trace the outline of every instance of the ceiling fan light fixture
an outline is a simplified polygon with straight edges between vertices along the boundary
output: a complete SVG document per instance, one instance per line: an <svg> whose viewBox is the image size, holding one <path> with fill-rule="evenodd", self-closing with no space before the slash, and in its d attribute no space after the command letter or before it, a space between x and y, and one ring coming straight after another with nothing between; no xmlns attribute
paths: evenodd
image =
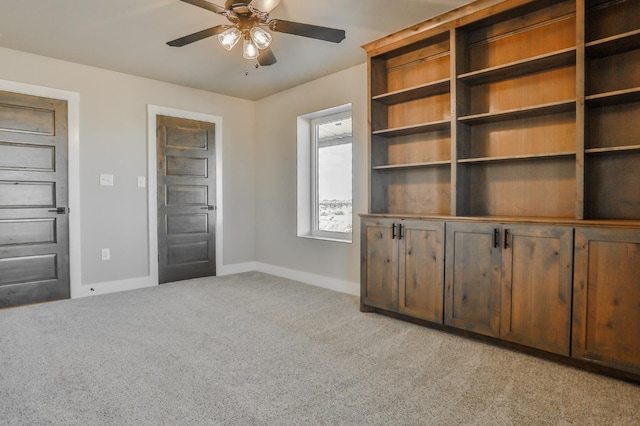
<svg viewBox="0 0 640 426"><path fill-rule="evenodd" d="M227 50L231 50L238 42L242 36L242 33L237 27L233 26L218 35L219 43Z"/></svg>
<svg viewBox="0 0 640 426"><path fill-rule="evenodd" d="M258 49L262 50L266 49L270 46L272 39L271 34L266 31L262 28L258 26L253 26L250 31L250 35L253 42L254 42Z"/></svg>
<svg viewBox="0 0 640 426"><path fill-rule="evenodd" d="M250 37L245 37L244 41L243 42L243 57L247 59L256 59L259 55L259 50L256 45Z"/></svg>

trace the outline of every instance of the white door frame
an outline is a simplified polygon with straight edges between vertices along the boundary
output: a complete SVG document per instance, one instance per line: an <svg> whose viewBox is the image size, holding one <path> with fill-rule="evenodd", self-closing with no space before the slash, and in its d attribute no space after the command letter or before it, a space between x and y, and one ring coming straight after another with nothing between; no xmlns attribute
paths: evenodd
<svg viewBox="0 0 640 426"><path fill-rule="evenodd" d="M0 90L5 91L66 101L68 112L68 175L69 225L69 249L70 295L72 299L80 296L82 286L81 263L81 254L80 221L81 217L80 202L80 176L79 135L80 93L0 79Z"/></svg>
<svg viewBox="0 0 640 426"><path fill-rule="evenodd" d="M160 115L206 122L215 124L215 147L216 169L216 221L215 236L216 258L216 274L220 275L220 269L223 264L223 186L222 178L223 162L222 117L208 114L159 106L148 104L148 144L147 148L148 156L148 195L149 255L150 275L156 284L158 283L158 265L157 202L157 116Z"/></svg>

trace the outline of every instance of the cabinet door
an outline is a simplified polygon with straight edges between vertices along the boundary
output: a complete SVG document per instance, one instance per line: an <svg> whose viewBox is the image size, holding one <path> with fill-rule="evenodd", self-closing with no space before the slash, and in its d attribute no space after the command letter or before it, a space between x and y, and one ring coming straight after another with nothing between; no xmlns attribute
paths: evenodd
<svg viewBox="0 0 640 426"><path fill-rule="evenodd" d="M361 301L366 305L394 311L397 311L398 305L398 239L393 237L397 231L397 227L392 220L386 219L375 220L371 219L362 220L361 235Z"/></svg>
<svg viewBox="0 0 640 426"><path fill-rule="evenodd" d="M575 252L574 295L572 338L572 356L592 361L635 373L640 373L640 230L592 229L577 229L576 233Z"/></svg>
<svg viewBox="0 0 640 426"><path fill-rule="evenodd" d="M444 263L444 223L435 222L405 221L402 225L399 244L399 299L398 312L442 324L443 320Z"/></svg>
<svg viewBox="0 0 640 426"><path fill-rule="evenodd" d="M499 337L500 309L501 260L500 227L490 224L477 224L447 223L446 228L445 295L445 324L482 334L495 337Z"/></svg>
<svg viewBox="0 0 640 426"><path fill-rule="evenodd" d="M571 319L571 293L573 265L573 228L566 227L506 226L503 232L503 260L501 319L500 338L524 345L568 356L569 350Z"/></svg>

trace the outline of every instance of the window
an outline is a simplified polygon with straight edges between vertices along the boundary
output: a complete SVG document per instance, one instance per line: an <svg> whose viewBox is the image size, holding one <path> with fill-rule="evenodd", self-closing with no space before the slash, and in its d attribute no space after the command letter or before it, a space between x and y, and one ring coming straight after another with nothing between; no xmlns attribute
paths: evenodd
<svg viewBox="0 0 640 426"><path fill-rule="evenodd" d="M353 217L352 210L352 130L351 104L299 117L298 126L298 236L351 242Z"/></svg>

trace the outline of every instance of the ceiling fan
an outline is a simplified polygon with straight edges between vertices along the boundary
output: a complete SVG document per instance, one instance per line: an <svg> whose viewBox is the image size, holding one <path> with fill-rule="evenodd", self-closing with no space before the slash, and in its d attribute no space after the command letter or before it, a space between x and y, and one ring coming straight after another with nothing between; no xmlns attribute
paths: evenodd
<svg viewBox="0 0 640 426"><path fill-rule="evenodd" d="M218 25L168 42L168 46L181 47L212 36L217 35L221 44L225 49L230 50L243 38L243 56L248 59L256 59L259 65L266 66L276 63L276 59L270 48L272 37L263 27L267 28L272 31L285 33L338 43L345 39L345 31L337 29L283 20L277 19L269 19L269 14L282 0L226 0L224 8L205 0L180 0L186 3L208 10L225 17L230 21L232 25Z"/></svg>

